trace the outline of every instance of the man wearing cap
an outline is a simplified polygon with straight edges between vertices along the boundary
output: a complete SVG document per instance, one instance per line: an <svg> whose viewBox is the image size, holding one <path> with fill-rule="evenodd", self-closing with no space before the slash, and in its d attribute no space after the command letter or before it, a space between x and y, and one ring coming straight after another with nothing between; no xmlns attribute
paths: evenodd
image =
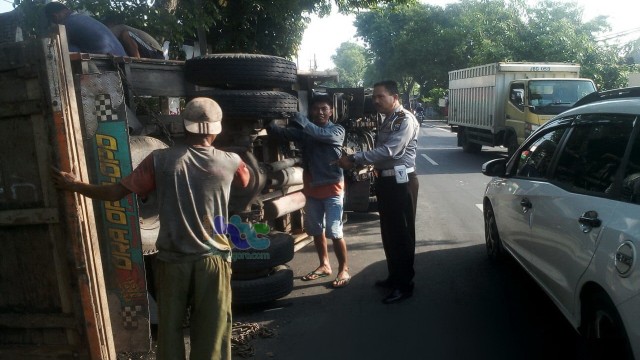
<svg viewBox="0 0 640 360"><path fill-rule="evenodd" d="M237 154L222 151L213 147L213 142L221 130L222 111L216 102L207 98L196 98L189 102L182 113L186 134L184 143L165 149L154 150L131 174L115 184L94 185L81 182L71 173L53 170L53 180L58 188L79 193L88 197L108 201L116 201L133 192L143 198L155 190L160 203L159 207L160 229L156 245L158 249L157 261L154 267L156 281L159 324L157 359L185 359L185 354L182 324L187 308L191 306L191 359L231 359L231 331L232 327L230 275L231 245L226 236L214 232L214 218L228 219L228 203L231 184L245 187L249 181L249 172L244 163Z"/></svg>
<svg viewBox="0 0 640 360"><path fill-rule="evenodd" d="M398 87L395 81L388 80L374 84L373 97L374 106L383 119L379 128L375 149L341 157L337 164L344 169L350 169L358 165L373 164L377 173L375 188L378 201L382 242L387 261L388 277L375 283L376 286L389 289L389 294L381 301L386 304L393 304L404 300L412 296L414 287L415 229L416 208L419 184L415 171L415 161L417 150L417 139L420 126L414 115L400 104Z"/></svg>

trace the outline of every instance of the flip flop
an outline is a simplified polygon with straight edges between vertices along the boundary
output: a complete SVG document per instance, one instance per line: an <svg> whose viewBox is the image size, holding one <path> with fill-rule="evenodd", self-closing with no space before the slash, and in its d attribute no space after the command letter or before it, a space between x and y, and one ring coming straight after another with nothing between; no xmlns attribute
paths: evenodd
<svg viewBox="0 0 640 360"><path fill-rule="evenodd" d="M310 281L315 280L326 277L330 275L329 273L325 273L317 272L315 270L310 272L301 278L302 281Z"/></svg>
<svg viewBox="0 0 640 360"><path fill-rule="evenodd" d="M346 286L349 284L351 277L352 276L348 276L341 279L337 278L334 280L332 284L333 288L341 288Z"/></svg>

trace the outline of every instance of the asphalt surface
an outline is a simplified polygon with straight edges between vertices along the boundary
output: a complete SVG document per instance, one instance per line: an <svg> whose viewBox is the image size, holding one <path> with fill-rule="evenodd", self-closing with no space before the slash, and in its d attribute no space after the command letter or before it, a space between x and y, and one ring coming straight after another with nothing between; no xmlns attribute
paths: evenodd
<svg viewBox="0 0 640 360"><path fill-rule="evenodd" d="M310 282L299 280L302 276L316 267L319 261L312 243L298 251L289 265L294 271L294 288L291 294L276 301L258 306L234 309L234 321L259 324L276 332L274 337L256 338L249 342L254 352L252 359L346 359L580 359L579 342L574 330L539 287L512 260L498 265L488 261L484 247L484 233L481 207L483 187L489 179L479 173L481 163L504 154L504 149L485 149L480 155L465 154L455 146L455 137L442 122L427 122L421 130L419 161L417 165L420 184L415 268L416 272L414 297L397 304L387 305L380 303L386 292L373 286L374 280L386 278L386 264L379 234L378 213L361 214L350 213L344 229L349 253L351 281L346 288L332 289L331 283L337 273L337 261L330 245L329 250L334 272L333 276Z"/></svg>
<svg viewBox="0 0 640 360"><path fill-rule="evenodd" d="M505 149L485 147L480 154L465 154L456 145L455 136L443 122L427 121L421 128L417 164L420 186L418 209L414 296L400 303L389 305L380 303L386 292L373 286L374 280L386 278L386 264L379 233L379 218L377 213L349 213L344 229L348 245L351 281L346 288L332 289L331 283L337 273L337 263L330 243L329 249L334 275L315 281L305 282L299 279L318 265L318 259L312 243L301 247L288 265L294 272L294 289L287 297L258 306L234 307L234 321L243 324L256 324L272 333L271 337L256 337L248 341L245 354L250 359L308 360L395 359L587 359L575 331L540 288L512 260L497 264L490 262L485 254L482 209L483 188L489 180L480 173L482 163L505 154ZM155 360L155 341L149 353L118 353L118 360ZM188 328L184 328L187 353L189 349ZM233 360L245 359L237 352Z"/></svg>

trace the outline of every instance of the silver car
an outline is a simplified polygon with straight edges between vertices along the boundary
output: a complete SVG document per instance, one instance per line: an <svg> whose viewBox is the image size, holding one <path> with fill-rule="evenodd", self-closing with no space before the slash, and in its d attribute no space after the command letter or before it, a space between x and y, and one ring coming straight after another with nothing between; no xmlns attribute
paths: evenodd
<svg viewBox="0 0 640 360"><path fill-rule="evenodd" d="M638 249L640 242L640 87L590 94L578 102L575 107L549 121L528 138L511 158L491 160L483 165L483 174L493 177L486 187L484 198L485 235L487 252L491 259L498 260L508 253L535 279L584 339L590 354L598 358L627 359L640 358L640 271L638 263Z"/></svg>

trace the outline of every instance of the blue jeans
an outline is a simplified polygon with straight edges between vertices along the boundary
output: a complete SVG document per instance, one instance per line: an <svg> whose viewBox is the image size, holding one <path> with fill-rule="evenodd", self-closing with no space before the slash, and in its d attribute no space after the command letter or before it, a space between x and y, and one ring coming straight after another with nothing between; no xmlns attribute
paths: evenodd
<svg viewBox="0 0 640 360"><path fill-rule="evenodd" d="M307 234L313 236L322 235L324 230L326 238L339 239L343 238L343 225L342 221L343 207L343 202L344 194L338 195L322 199L317 199L310 197L306 197L305 214L304 222Z"/></svg>

